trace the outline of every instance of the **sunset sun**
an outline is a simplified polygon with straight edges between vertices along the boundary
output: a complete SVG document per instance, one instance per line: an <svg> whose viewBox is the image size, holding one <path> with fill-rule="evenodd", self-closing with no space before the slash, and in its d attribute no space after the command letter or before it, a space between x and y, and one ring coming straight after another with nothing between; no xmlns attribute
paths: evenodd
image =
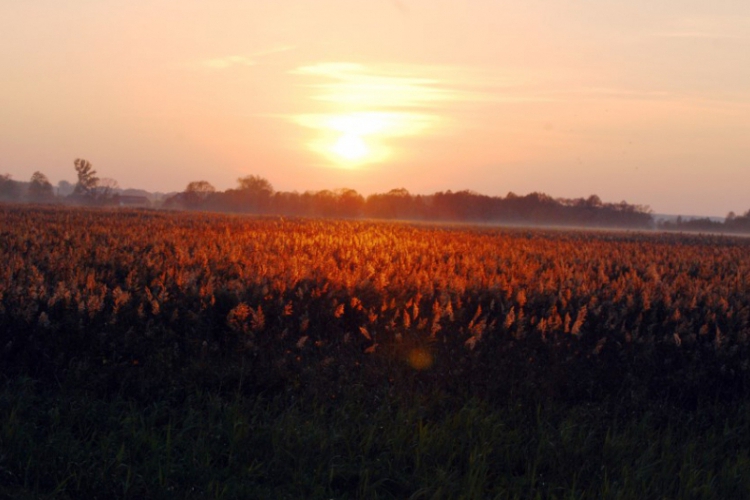
<svg viewBox="0 0 750 500"><path fill-rule="evenodd" d="M355 161L365 159L370 152L370 149L365 142L360 136L353 133L345 133L338 139L332 147L331 150L333 152L344 160Z"/></svg>
<svg viewBox="0 0 750 500"><path fill-rule="evenodd" d="M308 143L309 148L327 158L336 166L346 168L381 162L393 155L393 148L387 143L389 139L407 136L415 136L434 126L437 121L436 117L417 113L397 112L366 111L340 114L315 114L295 115L294 120L299 124L319 131L319 136Z"/></svg>

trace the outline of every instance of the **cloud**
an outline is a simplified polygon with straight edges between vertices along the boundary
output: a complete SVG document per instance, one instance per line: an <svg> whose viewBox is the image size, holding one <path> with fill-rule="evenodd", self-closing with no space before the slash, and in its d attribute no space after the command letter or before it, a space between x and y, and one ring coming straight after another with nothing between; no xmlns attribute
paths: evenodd
<svg viewBox="0 0 750 500"><path fill-rule="evenodd" d="M383 137L393 137L413 135L417 135L436 125L440 120L436 115L401 112L356 112L345 114L302 114L294 116L293 120L298 124L310 128L328 131L338 135L346 133L361 136L377 135Z"/></svg>
<svg viewBox="0 0 750 500"><path fill-rule="evenodd" d="M269 55L281 53L294 50L297 48L292 45L280 45L264 50L253 53L253 57L260 58Z"/></svg>
<svg viewBox="0 0 750 500"><path fill-rule="evenodd" d="M444 86L440 80L434 77L416 76L403 68L379 68L352 63L322 63L298 68L291 74L319 77L329 80L324 83L308 84L314 91L312 99L343 104L380 108L385 107L405 107L424 106L439 102L443 102L460 98L461 92Z"/></svg>
<svg viewBox="0 0 750 500"><path fill-rule="evenodd" d="M444 111L448 105L467 102L482 103L527 102L549 101L548 97L529 92L527 80L507 72L482 71L452 66L408 65L369 65L341 62L330 62L304 66L291 71L295 75L314 77L325 80L321 83L303 84L313 90L310 97L318 101L324 101L357 108L439 108Z"/></svg>
<svg viewBox="0 0 750 500"><path fill-rule="evenodd" d="M231 55L227 56L201 61L201 66L213 69L225 69L234 66L253 66L257 64L255 60L249 58L244 56Z"/></svg>
<svg viewBox="0 0 750 500"><path fill-rule="evenodd" d="M319 103L311 106L319 112L303 113L287 116L293 123L316 131L318 135L307 144L311 150L327 158L335 165L350 164L354 161L359 164L380 162L392 156L394 145L388 144L392 139L433 133L447 121L442 115L449 103L466 98L465 92L449 85L447 81L436 76L438 72L421 66L395 65L369 65L341 62L327 62L299 67L290 73L303 78L309 81L300 85L309 90L309 100Z"/></svg>
<svg viewBox="0 0 750 500"><path fill-rule="evenodd" d="M325 62L297 67L290 74L308 78L308 82L300 84L305 88L310 89L309 98L314 101L328 103L331 109L329 114L302 114L289 116L295 123L320 130L332 129L325 124L336 123L329 118L344 114L388 124L383 130L383 135L412 135L412 131L424 132L448 121L444 115L451 115L451 107L468 105L529 102L548 102L554 100L554 96L537 91L528 83L529 77L523 78L508 72L503 73L450 66L410 65L406 64L370 65L346 62Z"/></svg>
<svg viewBox="0 0 750 500"><path fill-rule="evenodd" d="M545 75L452 66L397 64L368 65L348 62L324 62L299 67L289 72L300 80L300 86L308 91L309 111L284 116L297 125L317 131L317 136L307 144L310 149L330 159L334 164L339 163L344 142L367 146L370 152L357 161L372 163L380 162L390 157L396 148L407 148L410 141L396 140L406 137L424 137L451 131L468 123L467 116L491 105L534 102L539 103L553 102L564 98L550 91L549 85L544 85Z"/></svg>
<svg viewBox="0 0 750 500"><path fill-rule="evenodd" d="M577 94L581 96L593 98L608 98L626 100L661 100L670 99L674 97L671 92L660 90L642 90L630 88L602 87L583 87L572 90L570 93Z"/></svg>

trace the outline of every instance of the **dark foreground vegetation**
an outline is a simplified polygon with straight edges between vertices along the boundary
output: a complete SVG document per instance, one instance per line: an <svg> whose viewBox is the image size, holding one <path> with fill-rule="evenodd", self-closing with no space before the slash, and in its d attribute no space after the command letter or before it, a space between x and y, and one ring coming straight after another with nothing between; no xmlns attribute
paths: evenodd
<svg viewBox="0 0 750 500"><path fill-rule="evenodd" d="M403 224L4 206L0 211L0 387L0 497L37 498L744 498L750 493L750 374L748 357L750 326L750 241L723 237L427 227Z"/></svg>

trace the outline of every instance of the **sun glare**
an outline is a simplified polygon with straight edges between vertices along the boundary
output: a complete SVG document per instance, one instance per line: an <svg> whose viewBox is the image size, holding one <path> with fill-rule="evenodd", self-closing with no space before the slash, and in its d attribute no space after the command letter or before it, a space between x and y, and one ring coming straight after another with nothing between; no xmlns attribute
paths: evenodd
<svg viewBox="0 0 750 500"><path fill-rule="evenodd" d="M348 162L361 162L367 160L374 153L362 136L377 134L387 128L387 122L382 115L371 113L354 113L356 114L334 115L328 119L328 128L341 133L340 137L330 146L329 150L337 156Z"/></svg>
<svg viewBox="0 0 750 500"><path fill-rule="evenodd" d="M370 149L365 142L360 136L353 133L344 133L336 142L331 149L335 153L344 159L353 161L363 159L370 153Z"/></svg>
<svg viewBox="0 0 750 500"><path fill-rule="evenodd" d="M355 112L340 114L320 114L298 115L293 118L299 124L319 131L319 136L309 144L310 149L328 158L337 166L349 168L383 161L392 155L391 149L383 143L389 138L419 135L426 129L435 125L436 117L417 113L395 112Z"/></svg>
<svg viewBox="0 0 750 500"><path fill-rule="evenodd" d="M328 80L327 82L312 84L310 88L315 89L311 96L319 109L329 108L330 112L290 115L297 124L319 131L318 135L307 144L311 150L327 158L333 166L351 168L381 162L404 154L395 148L396 139L418 136L435 130L442 120L431 108L437 103L455 98L455 92L441 88L439 79L414 76L414 71L402 67L380 68L348 63L323 63L299 68L293 73Z"/></svg>

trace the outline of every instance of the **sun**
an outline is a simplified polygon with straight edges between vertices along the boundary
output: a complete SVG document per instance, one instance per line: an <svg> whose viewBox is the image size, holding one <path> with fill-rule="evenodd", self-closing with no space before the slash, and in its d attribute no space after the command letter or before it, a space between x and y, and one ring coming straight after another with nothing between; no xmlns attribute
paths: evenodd
<svg viewBox="0 0 750 500"><path fill-rule="evenodd" d="M355 161L363 159L370 154L370 149L361 136L354 133L344 133L335 143L331 148L331 151L343 159L350 161Z"/></svg>
<svg viewBox="0 0 750 500"><path fill-rule="evenodd" d="M387 144L386 140L421 134L425 130L433 126L435 121L433 117L416 113L369 111L335 114L304 114L295 116L294 120L299 124L319 131L318 137L307 143L309 149L327 158L334 165L345 169L360 168L366 165L382 162L391 157L394 150Z"/></svg>

